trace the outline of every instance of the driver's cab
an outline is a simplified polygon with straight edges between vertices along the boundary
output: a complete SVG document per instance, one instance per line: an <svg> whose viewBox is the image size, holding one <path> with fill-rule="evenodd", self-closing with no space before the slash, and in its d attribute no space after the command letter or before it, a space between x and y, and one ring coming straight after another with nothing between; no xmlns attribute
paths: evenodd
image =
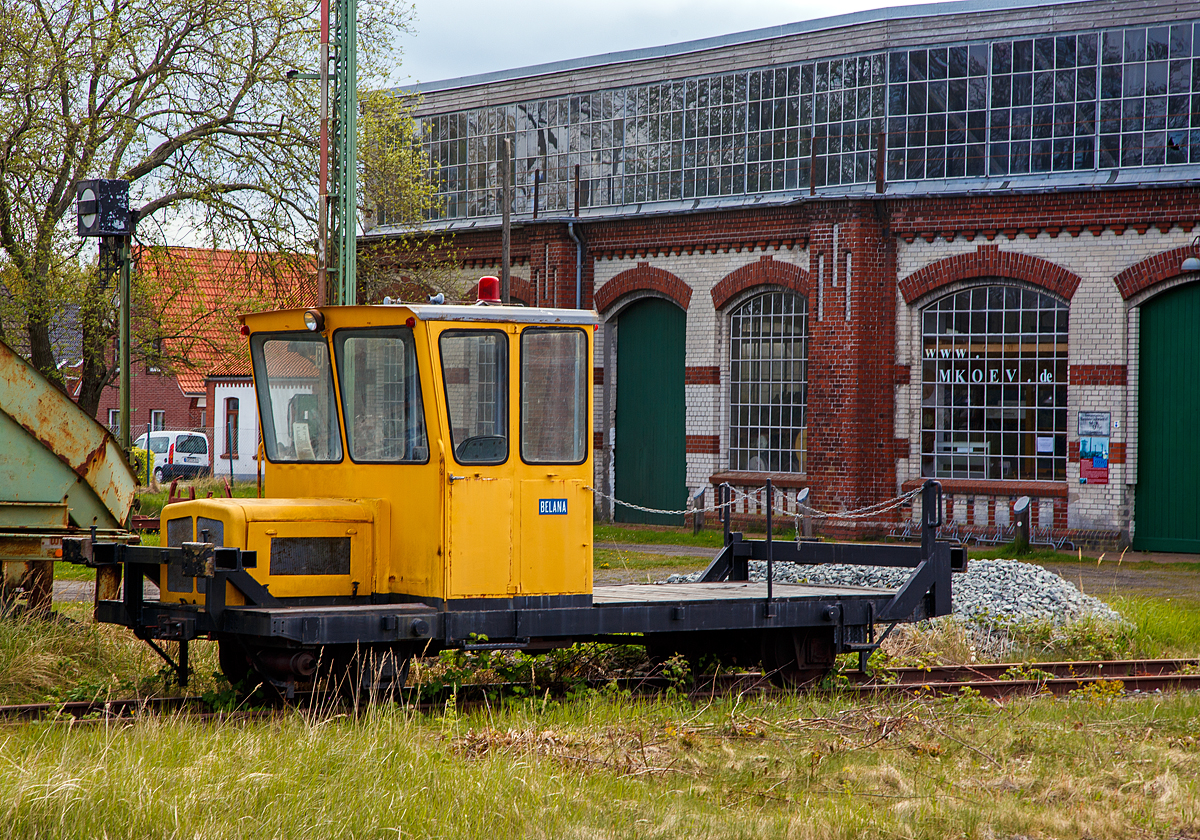
<svg viewBox="0 0 1200 840"><path fill-rule="evenodd" d="M350 555L345 562L306 567L296 552L309 544L323 557L334 549L323 544L290 542L279 570L293 577L277 580L271 564L260 563L254 577L306 596L370 596L387 600L417 598L452 608L482 598L542 604L588 602L592 578L591 362L595 312L501 306L391 305L283 311L243 316L249 333L265 460L266 500L239 500L246 524L225 531L247 529L241 545L273 558L287 539L339 539ZM295 511L279 513L294 499Z"/></svg>

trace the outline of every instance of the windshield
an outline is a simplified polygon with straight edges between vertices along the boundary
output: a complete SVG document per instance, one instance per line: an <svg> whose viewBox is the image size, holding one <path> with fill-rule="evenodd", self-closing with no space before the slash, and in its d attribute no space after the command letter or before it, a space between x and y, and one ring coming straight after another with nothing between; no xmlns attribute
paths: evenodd
<svg viewBox="0 0 1200 840"><path fill-rule="evenodd" d="M347 423L347 445L351 459L361 462L426 462L429 454L412 330L406 327L385 329L339 330L333 335L343 401L343 414Z"/></svg>
<svg viewBox="0 0 1200 840"><path fill-rule="evenodd" d="M336 409L331 361L327 343L321 335L310 332L256 333L251 339L251 353L263 433L263 444L267 458L274 462L334 462L342 459L341 438Z"/></svg>

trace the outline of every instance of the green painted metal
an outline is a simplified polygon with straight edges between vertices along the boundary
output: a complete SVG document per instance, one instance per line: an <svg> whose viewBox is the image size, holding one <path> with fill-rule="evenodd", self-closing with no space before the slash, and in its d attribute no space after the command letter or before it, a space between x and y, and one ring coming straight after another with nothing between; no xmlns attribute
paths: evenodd
<svg viewBox="0 0 1200 840"><path fill-rule="evenodd" d="M1200 553L1200 477L1195 460L1196 421L1200 414L1200 282L1179 286L1147 302L1141 308L1138 377L1138 478L1135 495L1135 525L1133 549L1140 550Z"/></svg>
<svg viewBox="0 0 1200 840"><path fill-rule="evenodd" d="M614 474L616 498L651 508L675 510L684 509L687 500L685 442L684 385L685 380L684 357L686 316L683 310L663 299L653 298L635 302L619 315L617 338L616 434ZM613 519L624 522L683 525L684 517L648 514L617 505Z"/></svg>
<svg viewBox="0 0 1200 840"><path fill-rule="evenodd" d="M70 524L79 527L120 528L127 521L138 484L134 474L115 438L10 348L0 342L0 508L8 511L0 516L3 529L62 527ZM64 502L68 521L63 522Z"/></svg>
<svg viewBox="0 0 1200 840"><path fill-rule="evenodd" d="M332 100L333 112L330 127L331 172L337 192L332 203L330 222L330 266L335 266L337 275L335 304L356 305L357 140L357 121L356 0L336 0L334 11L336 16L334 31L336 40L333 46Z"/></svg>

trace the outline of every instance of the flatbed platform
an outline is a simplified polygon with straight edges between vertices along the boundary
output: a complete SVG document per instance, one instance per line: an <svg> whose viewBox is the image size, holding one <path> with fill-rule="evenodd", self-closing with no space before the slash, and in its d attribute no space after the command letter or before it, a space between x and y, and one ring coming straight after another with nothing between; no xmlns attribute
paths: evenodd
<svg viewBox="0 0 1200 840"><path fill-rule="evenodd" d="M626 584L594 587L593 604L597 607L612 604L653 604L706 601L765 600L767 596L766 582L723 582L709 583L695 582L671 584ZM892 596L896 591L891 589L844 586L775 583L772 588L772 599L780 601L810 599L827 600L859 596L868 597Z"/></svg>

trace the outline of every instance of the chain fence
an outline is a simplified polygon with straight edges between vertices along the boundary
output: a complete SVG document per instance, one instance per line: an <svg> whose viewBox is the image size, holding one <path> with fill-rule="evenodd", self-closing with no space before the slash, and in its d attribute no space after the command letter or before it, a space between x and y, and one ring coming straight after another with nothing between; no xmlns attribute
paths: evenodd
<svg viewBox="0 0 1200 840"><path fill-rule="evenodd" d="M816 509L797 501L796 512L780 510L780 515L793 517L798 521L805 515L818 519L827 519L861 521L876 517L909 503L922 493L920 487L899 496L850 511L833 512ZM760 503L757 495L767 490L765 484L746 493L727 483L719 486L729 488L730 500L701 508L692 507L679 510L670 510L651 508L622 500L590 486L584 488L614 504L645 513L672 516L723 511L727 506L736 510L737 501L753 501L757 507Z"/></svg>

